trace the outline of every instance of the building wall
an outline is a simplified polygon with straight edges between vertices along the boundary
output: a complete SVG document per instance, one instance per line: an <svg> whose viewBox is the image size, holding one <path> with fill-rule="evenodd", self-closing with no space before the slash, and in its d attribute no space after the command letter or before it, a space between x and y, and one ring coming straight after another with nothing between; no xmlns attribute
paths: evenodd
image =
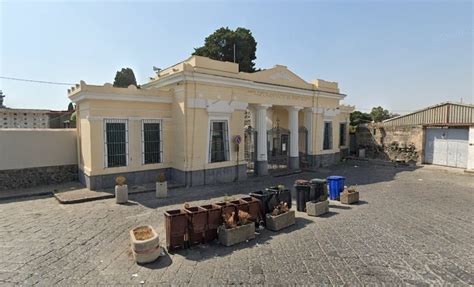
<svg viewBox="0 0 474 287"><path fill-rule="evenodd" d="M238 155L233 140L237 135L244 137L244 111L254 105L270 105L267 122L269 129L276 125L276 118L280 120L280 127L288 128L288 114L287 107L296 107L310 109L314 114L312 132L313 145L310 152L326 163L338 161L341 150L339 143L339 121L347 121L352 107L341 108L340 101L345 95L339 94L338 84L319 80L314 83L307 83L283 66L278 65L271 69L255 73L239 73L236 63L224 63L200 57L193 57L171 68L160 72L156 79L138 89L132 85L127 88L115 88L108 84L101 86L86 85L83 81L69 90L70 99L77 104L78 112L79 148L80 168L85 175L81 180L92 186L113 185L113 177L122 174L137 181L144 178L149 179L150 172L166 171L175 181L193 185L235 180L245 178L244 145L241 143ZM104 122L106 118L121 119L128 119L129 149L128 165L123 167L105 168ZM141 155L140 120L146 118L163 118L164 163L145 166L141 164ZM228 119L230 157L227 162L209 163L210 119ZM331 150L322 151L323 129L323 117L333 121L333 145ZM305 111L301 110L299 114L299 125L305 124Z"/></svg>
<svg viewBox="0 0 474 287"><path fill-rule="evenodd" d="M132 170L137 171L154 170L166 168L170 167L173 161L174 129L174 125L171 115L171 104L161 103L125 102L115 101L92 100L78 105L80 116L79 121L81 129L81 163L80 167L86 175L91 176L113 174L128 172ZM104 123L105 119L123 119L128 121L128 166L108 168L105 167L105 146ZM162 128L163 144L163 163L151 164L144 165L142 162L142 147L141 124L143 119L161 119L163 124Z"/></svg>
<svg viewBox="0 0 474 287"><path fill-rule="evenodd" d="M424 128L420 125L386 126L379 124L369 124L367 125L359 126L356 133L358 148L366 148L366 155L369 157L379 158L389 160L399 160L423 162L424 146Z"/></svg>
<svg viewBox="0 0 474 287"><path fill-rule="evenodd" d="M25 128L29 129L34 128L42 128L42 129L50 127L49 122L49 117L48 113L51 111L43 110L21 109L6 109L0 108L0 128Z"/></svg>
<svg viewBox="0 0 474 287"><path fill-rule="evenodd" d="M0 129L0 170L22 169L27 168L77 164L76 147L76 129Z"/></svg>
<svg viewBox="0 0 474 287"><path fill-rule="evenodd" d="M5 190L72 181L77 179L77 160L76 129L0 129L0 191Z"/></svg>

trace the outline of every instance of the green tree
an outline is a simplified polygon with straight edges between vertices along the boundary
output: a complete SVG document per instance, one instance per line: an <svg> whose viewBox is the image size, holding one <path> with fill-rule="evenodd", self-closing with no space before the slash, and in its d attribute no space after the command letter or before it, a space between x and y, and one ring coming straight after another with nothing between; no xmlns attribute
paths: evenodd
<svg viewBox="0 0 474 287"><path fill-rule="evenodd" d="M126 88L130 85L133 85L137 86L137 84L135 76L133 70L130 68L122 68L121 71L117 71L113 85L115 87L119 87Z"/></svg>
<svg viewBox="0 0 474 287"><path fill-rule="evenodd" d="M350 124L353 126L360 125L358 124L368 123L372 121L372 118L370 114L359 111L355 111L350 114Z"/></svg>
<svg viewBox="0 0 474 287"><path fill-rule="evenodd" d="M256 58L256 49L257 43L252 35L251 31L247 29L239 27L234 31L226 27L227 28L222 27L214 32L214 33L205 38L204 46L195 48L193 55L204 56L216 60L234 62L234 44L235 46L235 62L239 64L239 70L245 72L255 72L255 65L254 61Z"/></svg>
<svg viewBox="0 0 474 287"><path fill-rule="evenodd" d="M374 122L381 122L391 117L389 111L385 109L384 109L380 106L376 107L373 107L370 114Z"/></svg>
<svg viewBox="0 0 474 287"><path fill-rule="evenodd" d="M72 102L70 102L68 106L68 110L67 108L68 111L73 111L74 110L74 106Z"/></svg>

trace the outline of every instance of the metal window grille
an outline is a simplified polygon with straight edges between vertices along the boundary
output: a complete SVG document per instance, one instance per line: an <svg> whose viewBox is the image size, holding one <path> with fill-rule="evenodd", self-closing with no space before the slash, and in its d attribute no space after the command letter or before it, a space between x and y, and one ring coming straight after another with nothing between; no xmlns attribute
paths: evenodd
<svg viewBox="0 0 474 287"><path fill-rule="evenodd" d="M128 121L121 119L105 119L104 121L105 155L105 161L106 167L111 167L128 166Z"/></svg>
<svg viewBox="0 0 474 287"><path fill-rule="evenodd" d="M346 130L347 126L346 123L340 123L340 135L339 139L340 139L339 145L341 146L345 146L346 144Z"/></svg>
<svg viewBox="0 0 474 287"><path fill-rule="evenodd" d="M228 123L225 119L224 121L210 121L210 131L209 154L209 160L211 163L218 162L229 161L229 146L228 127Z"/></svg>
<svg viewBox="0 0 474 287"><path fill-rule="evenodd" d="M162 120L142 120L142 164L148 164L159 163L163 162L163 151L162 128Z"/></svg>
<svg viewBox="0 0 474 287"><path fill-rule="evenodd" d="M332 149L332 123L330 122L325 122L324 125L324 132L323 149L325 150Z"/></svg>

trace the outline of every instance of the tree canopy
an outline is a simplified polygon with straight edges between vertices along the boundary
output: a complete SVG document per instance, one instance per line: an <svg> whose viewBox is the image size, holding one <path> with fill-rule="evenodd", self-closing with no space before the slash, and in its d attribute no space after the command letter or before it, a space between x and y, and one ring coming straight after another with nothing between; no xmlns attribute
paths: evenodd
<svg viewBox="0 0 474 287"><path fill-rule="evenodd" d="M385 109L380 106L376 107L373 107L370 114L374 122L381 122L387 119L391 118L390 113L389 111Z"/></svg>
<svg viewBox="0 0 474 287"><path fill-rule="evenodd" d="M204 56L216 60L234 62L234 43L235 45L235 62L239 64L239 70L245 72L254 72L255 70L256 49L257 43L252 35L251 31L247 29L239 27L234 31L228 28L221 27L212 34L205 38L204 46L195 48L193 55Z"/></svg>
<svg viewBox="0 0 474 287"><path fill-rule="evenodd" d="M354 126L357 125L365 123L369 123L373 121L376 122L381 122L388 119L395 117L400 115L395 113L391 113L387 110L380 106L372 108L370 113L366 113L359 111L355 111L350 114L350 124Z"/></svg>
<svg viewBox="0 0 474 287"><path fill-rule="evenodd" d="M372 118L370 114L359 111L355 111L350 114L350 124L353 126L360 125L358 124L370 123L372 120Z"/></svg>
<svg viewBox="0 0 474 287"><path fill-rule="evenodd" d="M113 85L115 87L119 87L126 88L130 85L133 85L137 86L137 84L135 76L133 70L130 68L122 68L121 71L117 71Z"/></svg>

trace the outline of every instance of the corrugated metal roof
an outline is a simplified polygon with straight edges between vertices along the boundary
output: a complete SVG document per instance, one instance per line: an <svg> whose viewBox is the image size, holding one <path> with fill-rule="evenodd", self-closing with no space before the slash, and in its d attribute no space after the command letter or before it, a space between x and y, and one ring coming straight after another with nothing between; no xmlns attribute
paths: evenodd
<svg viewBox="0 0 474 287"><path fill-rule="evenodd" d="M432 106L404 115L383 121L383 126L421 125L467 125L474 124L474 105L448 102L443 103Z"/></svg>

